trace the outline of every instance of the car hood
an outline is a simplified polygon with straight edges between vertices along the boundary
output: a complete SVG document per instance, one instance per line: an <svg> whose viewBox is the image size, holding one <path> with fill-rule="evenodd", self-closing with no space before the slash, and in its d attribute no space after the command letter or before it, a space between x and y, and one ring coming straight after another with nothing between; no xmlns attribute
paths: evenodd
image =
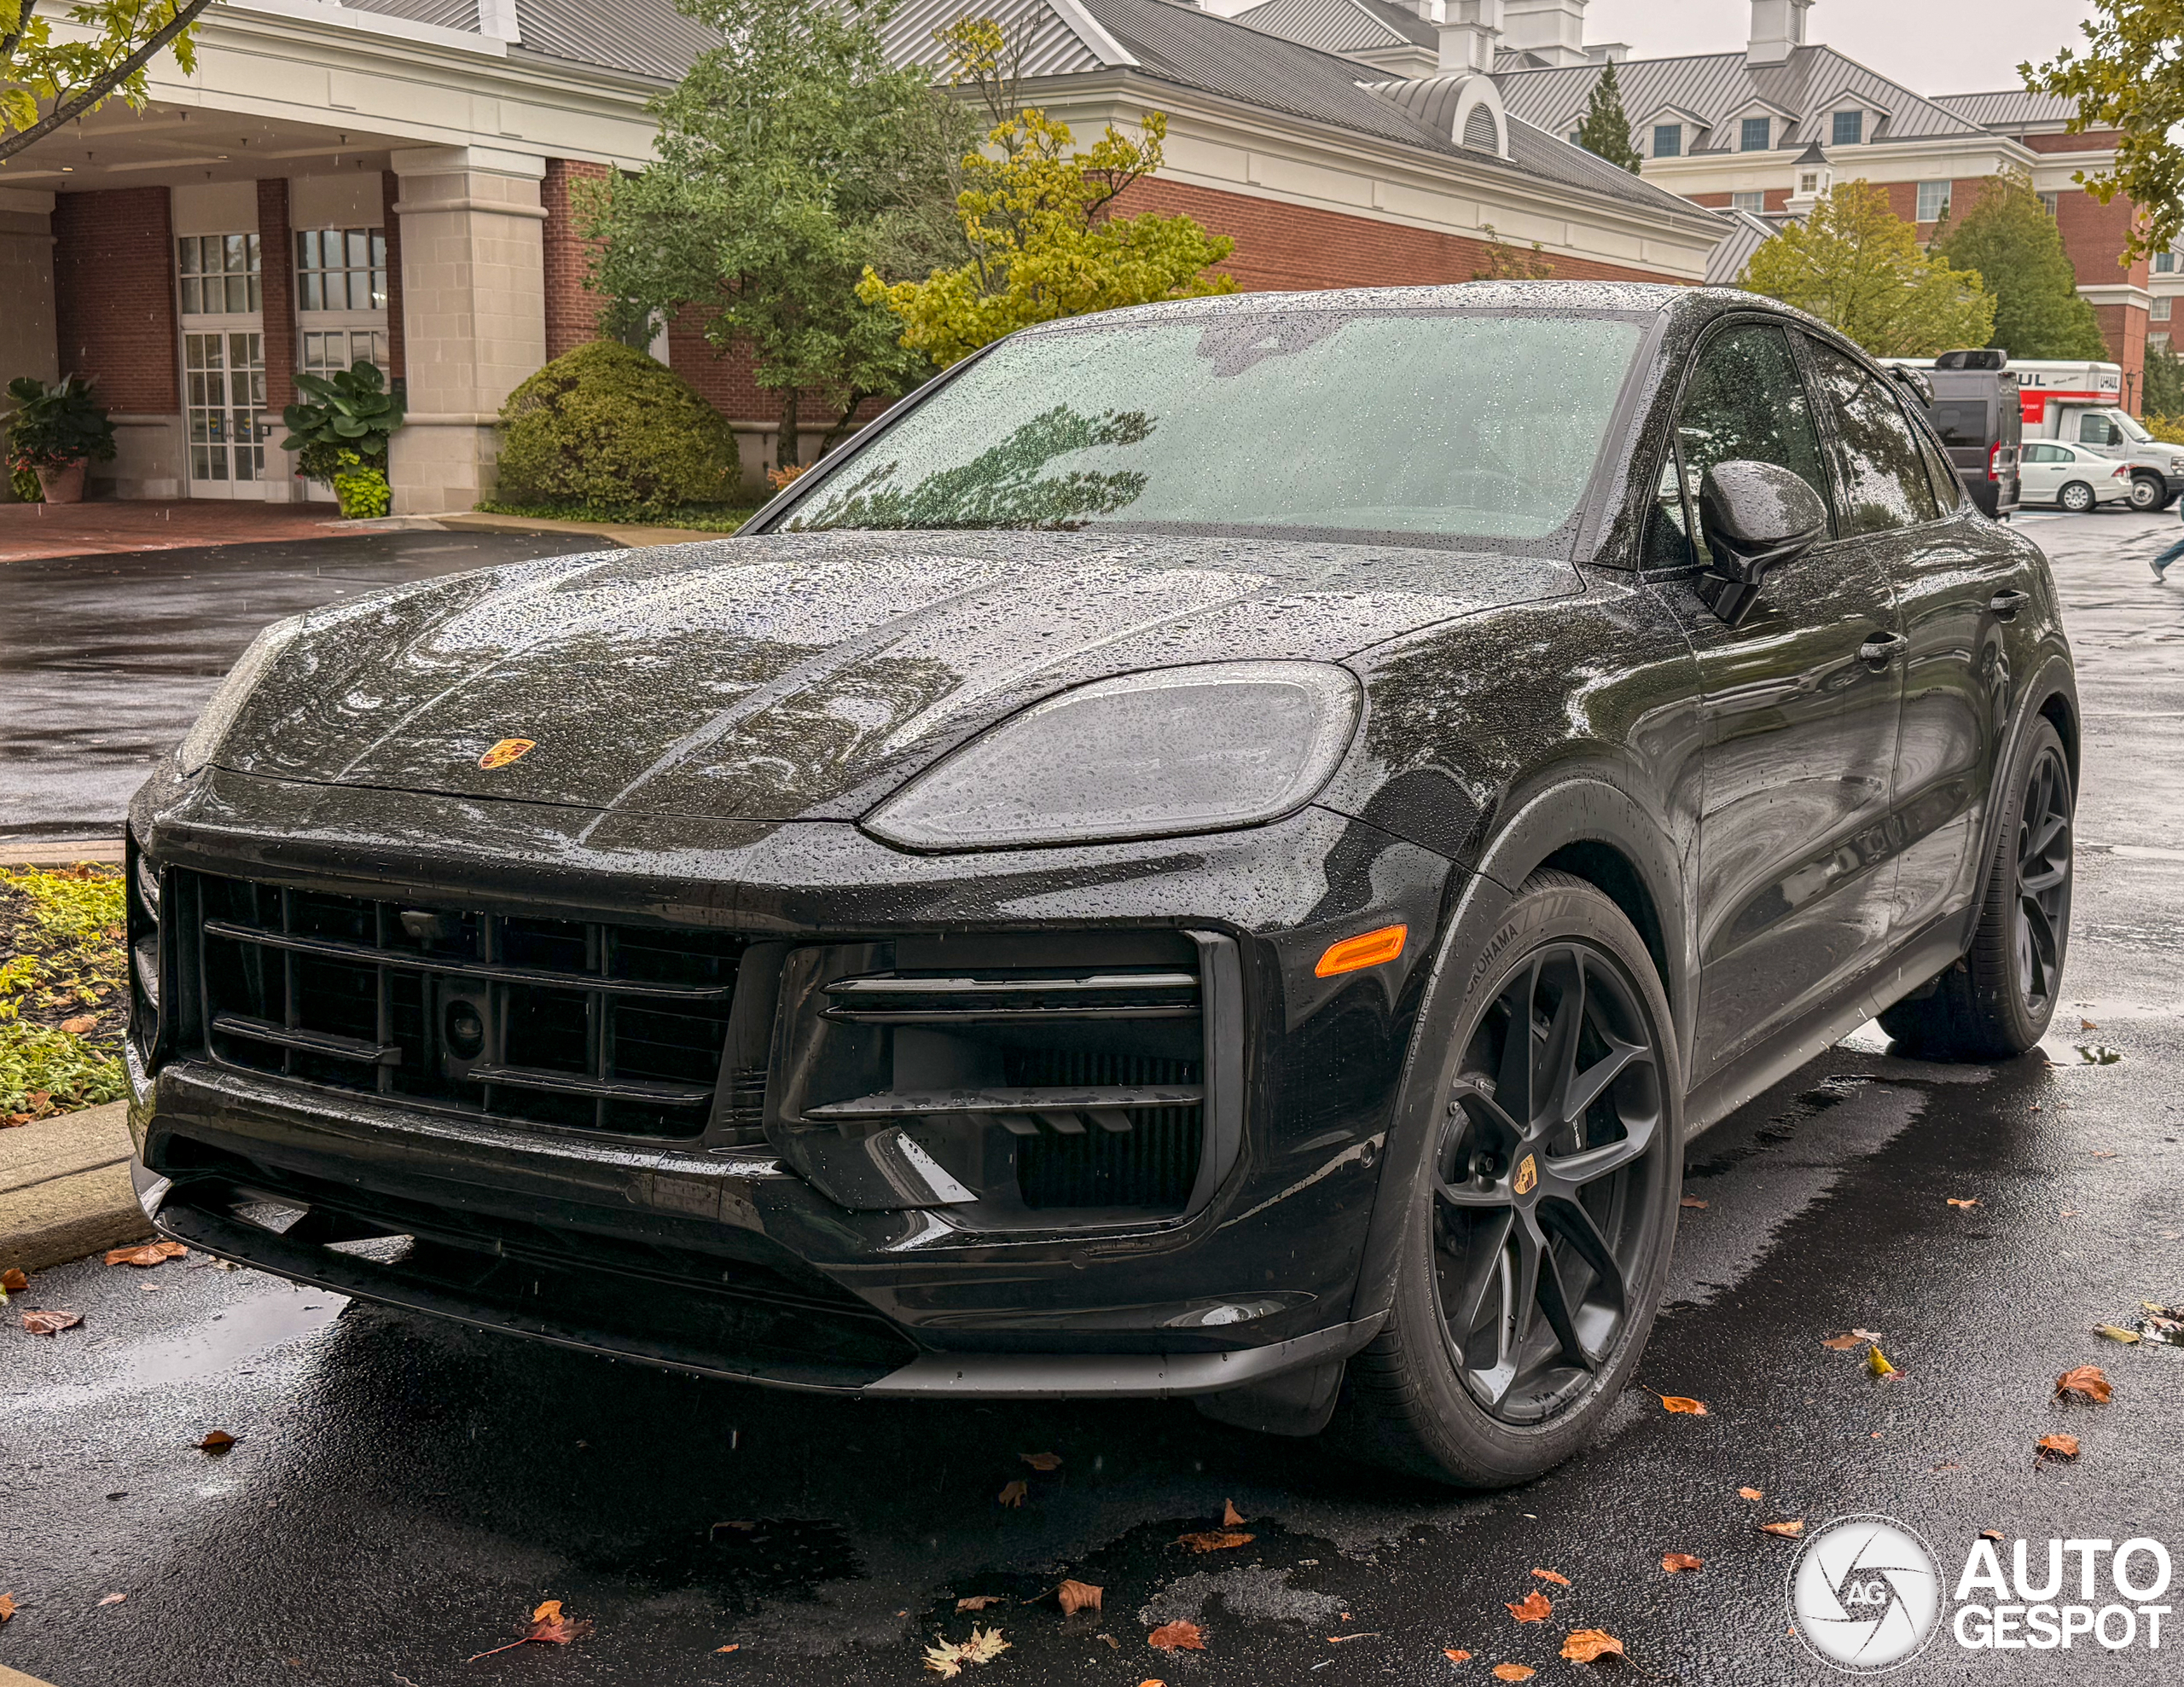
<svg viewBox="0 0 2184 1687"><path fill-rule="evenodd" d="M1577 571L1558 559L1365 545L1037 533L833 533L755 537L531 562L415 583L316 612L259 682L213 758L224 768L266 777L745 820L856 818L911 773L997 719L1055 690L1111 675L1196 662L1275 658L1334 660L1427 624L1495 606L1578 593ZM503 739L535 741L520 759L488 769L480 756Z"/></svg>

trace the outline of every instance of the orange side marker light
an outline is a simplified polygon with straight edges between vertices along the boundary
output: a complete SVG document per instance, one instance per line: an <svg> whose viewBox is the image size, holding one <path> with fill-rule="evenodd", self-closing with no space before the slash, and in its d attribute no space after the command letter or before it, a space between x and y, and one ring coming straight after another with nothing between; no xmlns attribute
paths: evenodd
<svg viewBox="0 0 2184 1687"><path fill-rule="evenodd" d="M1407 925L1397 924L1335 942L1322 954L1315 968L1316 977L1326 977L1374 966L1397 959L1403 952L1407 938Z"/></svg>

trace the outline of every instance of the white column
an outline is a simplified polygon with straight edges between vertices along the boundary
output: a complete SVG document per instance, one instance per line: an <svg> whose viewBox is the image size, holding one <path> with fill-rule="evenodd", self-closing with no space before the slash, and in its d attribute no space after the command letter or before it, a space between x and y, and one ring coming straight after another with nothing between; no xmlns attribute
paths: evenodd
<svg viewBox="0 0 2184 1687"><path fill-rule="evenodd" d="M543 157L480 148L435 148L393 151L391 166L401 180L400 240L407 422L391 441L390 471L397 514L468 509L493 490L498 410L516 386L546 361L542 204Z"/></svg>

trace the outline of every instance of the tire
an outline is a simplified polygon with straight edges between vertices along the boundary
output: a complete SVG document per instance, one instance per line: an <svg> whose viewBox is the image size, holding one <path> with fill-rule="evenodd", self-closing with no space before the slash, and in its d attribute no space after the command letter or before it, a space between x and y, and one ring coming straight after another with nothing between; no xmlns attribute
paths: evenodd
<svg viewBox="0 0 2184 1687"><path fill-rule="evenodd" d="M1649 1334L1672 1254L1682 1178L1682 1077L1669 1003L1643 942L1614 903L1586 881L1545 870L1526 882L1492 940L1452 1023L1461 1029L1455 1058L1417 1061L1413 1081L1435 1084L1436 1139L1413 1168L1389 1323L1349 1364L1329 1439L1351 1456L1438 1482L1490 1489L1535 1479L1582 1449L1631 1377ZM1525 1064L1507 1058L1514 1004L1529 1006ZM1571 1099L1584 1102L1575 1128L1558 1123Z"/></svg>
<svg viewBox="0 0 2184 1687"><path fill-rule="evenodd" d="M1926 988L1882 1013L1879 1023L1913 1056L1932 1060L1984 1061L2007 1058L2031 1050L2046 1032L2056 1006L2067 949L2073 868L2073 794L2063 744L2054 727L2042 718L2028 732L2006 787L2007 802L1984 892L1978 925L1968 954Z"/></svg>
<svg viewBox="0 0 2184 1687"><path fill-rule="evenodd" d="M2157 512L2166 507L2169 497L2164 480L2158 476L2140 474L2133 476L2129 494L2129 502L2132 509L2143 513Z"/></svg>
<svg viewBox="0 0 2184 1687"><path fill-rule="evenodd" d="M2065 511L2075 513L2090 513L2096 506L2094 490L2086 482L2072 481L2064 485L2058 493L2058 505Z"/></svg>

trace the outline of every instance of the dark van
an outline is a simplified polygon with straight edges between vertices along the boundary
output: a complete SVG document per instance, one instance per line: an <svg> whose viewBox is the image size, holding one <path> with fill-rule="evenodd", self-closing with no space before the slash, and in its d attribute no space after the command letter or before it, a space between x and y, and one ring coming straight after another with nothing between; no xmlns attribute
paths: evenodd
<svg viewBox="0 0 2184 1687"><path fill-rule="evenodd" d="M2018 374L2000 365L2006 355L1995 350L1978 350L1946 352L1929 364L1912 358L1883 360L1892 366L1917 370L1931 388L1933 402L1923 407L1974 502L1990 517L2005 517L2018 507L2018 461L2023 427Z"/></svg>

